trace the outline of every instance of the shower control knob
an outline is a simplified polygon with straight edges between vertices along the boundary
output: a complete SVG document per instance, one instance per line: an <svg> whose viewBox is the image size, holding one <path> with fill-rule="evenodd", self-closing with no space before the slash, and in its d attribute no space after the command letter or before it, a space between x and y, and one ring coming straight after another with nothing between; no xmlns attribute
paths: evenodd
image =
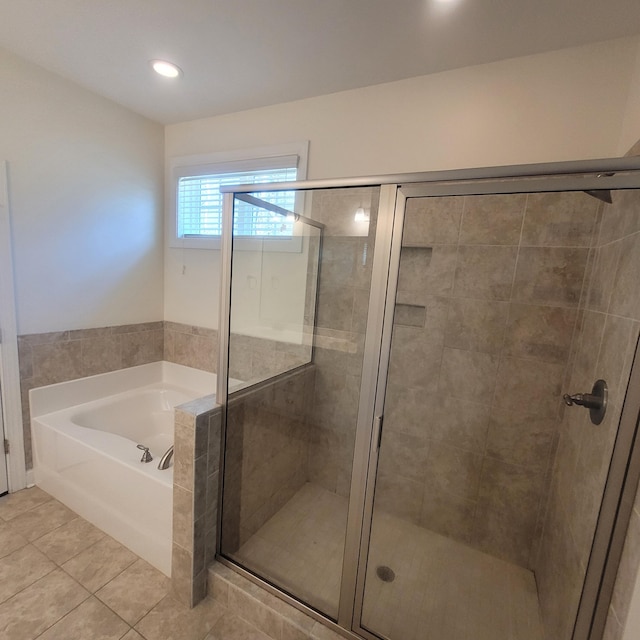
<svg viewBox="0 0 640 640"><path fill-rule="evenodd" d="M571 406L576 405L584 407L590 410L590 416L592 423L597 425L601 423L606 412L608 397L608 390L606 382L600 379L594 385L590 394L582 394L580 393L571 395L567 394L563 394L563 399L566 405Z"/></svg>
<svg viewBox="0 0 640 640"><path fill-rule="evenodd" d="M154 459L153 458L149 450L149 448L141 444L137 444L137 448L143 451L143 453L140 461L146 463L150 462Z"/></svg>

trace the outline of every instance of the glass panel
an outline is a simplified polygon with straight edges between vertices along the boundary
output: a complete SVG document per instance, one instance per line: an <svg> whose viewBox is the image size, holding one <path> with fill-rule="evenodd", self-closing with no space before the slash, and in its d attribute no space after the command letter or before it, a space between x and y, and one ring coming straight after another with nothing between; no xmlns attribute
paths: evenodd
<svg viewBox="0 0 640 640"><path fill-rule="evenodd" d="M227 409L227 424L221 553L333 619L337 619L348 503L359 396L379 190L375 187L310 191L296 194L294 236L287 245L283 239L263 240L259 246L235 237L232 266L231 320L229 363L231 383ZM286 215L277 194L260 193L261 206L273 215ZM248 199L239 193L235 198L245 206Z"/></svg>
<svg viewBox="0 0 640 640"><path fill-rule="evenodd" d="M629 372L630 355L638 335L637 323L618 316L630 316L628 291L640 246L624 236L622 218L633 223L639 193L614 191L612 206L582 192L416 198L407 200L385 403L384 429L380 447L361 626L390 640L543 639L570 640ZM562 392L589 392L595 379L607 377L615 407L598 428L590 424L588 410L563 407ZM627 262L614 257L627 250ZM609 292L614 280L622 287Z"/></svg>

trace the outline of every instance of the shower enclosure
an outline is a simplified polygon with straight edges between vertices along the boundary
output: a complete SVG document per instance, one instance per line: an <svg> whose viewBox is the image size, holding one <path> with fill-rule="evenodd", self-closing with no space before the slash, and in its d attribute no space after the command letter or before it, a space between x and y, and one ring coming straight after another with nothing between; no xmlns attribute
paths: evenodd
<svg viewBox="0 0 640 640"><path fill-rule="evenodd" d="M223 336L219 398L225 398L225 441L219 558L347 636L390 639L595 640L602 631L610 594L601 577L614 566L620 549L608 543L624 528L625 508L620 506L620 492L633 490L638 473L630 452L640 405L638 386L628 386L640 327L640 194L639 161L622 160L313 183L235 189L225 197ZM564 404L562 394L589 393L596 379L607 380L609 401L603 422L594 426L586 409ZM237 222L256 215L283 221L280 236L242 238Z"/></svg>

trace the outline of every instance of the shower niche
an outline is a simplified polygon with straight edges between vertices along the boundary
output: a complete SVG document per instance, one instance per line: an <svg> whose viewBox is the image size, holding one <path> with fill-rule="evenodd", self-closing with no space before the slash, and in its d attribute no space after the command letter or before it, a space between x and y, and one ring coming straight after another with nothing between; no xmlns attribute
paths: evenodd
<svg viewBox="0 0 640 640"><path fill-rule="evenodd" d="M621 421L640 325L640 296L632 275L640 264L640 194L637 174L622 163L618 175L604 179L559 166L554 175L518 174L491 179L423 174L381 184L356 185L302 183L296 186L293 212L277 207L277 190L227 195L227 226L247 203L293 220L292 245L265 240L251 256L242 239L227 232L228 342L223 364L227 366L226 434L219 558L346 636L395 640L513 640L594 640L603 620L594 620L602 567L593 562L592 549L610 468L630 454L613 450L626 421ZM562 394L589 389L598 377L608 382L608 410L600 425L591 424L588 411L566 406ZM245 290L252 276L259 284L261 315L251 310ZM611 204L588 193L610 187Z"/></svg>

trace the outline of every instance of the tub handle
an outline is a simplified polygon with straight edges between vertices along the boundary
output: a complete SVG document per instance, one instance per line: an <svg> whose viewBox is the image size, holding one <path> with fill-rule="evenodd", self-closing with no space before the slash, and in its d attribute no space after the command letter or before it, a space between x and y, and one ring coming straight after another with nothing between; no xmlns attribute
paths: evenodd
<svg viewBox="0 0 640 640"><path fill-rule="evenodd" d="M141 444L137 444L137 448L143 451L143 453L140 461L146 463L150 462L154 459L153 458L149 450L149 448Z"/></svg>

